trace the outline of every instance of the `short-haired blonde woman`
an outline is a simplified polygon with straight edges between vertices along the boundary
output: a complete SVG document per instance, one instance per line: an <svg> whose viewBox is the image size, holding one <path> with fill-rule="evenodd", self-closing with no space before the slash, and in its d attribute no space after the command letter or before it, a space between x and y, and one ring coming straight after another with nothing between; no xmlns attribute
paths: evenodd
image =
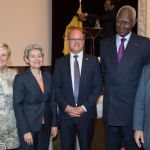
<svg viewBox="0 0 150 150"><path fill-rule="evenodd" d="M11 53L11 52L8 45L4 43L0 43L0 150L13 149L17 149L19 146L17 131L16 125L16 121L13 108L13 91L12 89L14 78L16 74L16 72L12 69L7 68L6 65L10 57Z"/></svg>
<svg viewBox="0 0 150 150"><path fill-rule="evenodd" d="M42 47L36 44L32 44L27 46L24 52L24 58L25 62L29 65L29 68L25 71L17 75L16 76L14 82L14 99L13 97L14 103L14 108L17 121L17 124L19 139L21 150L48 150L50 131L51 133L52 138L56 136L57 134L57 108L52 78L49 72L41 71L40 67L42 66L44 54Z"/></svg>

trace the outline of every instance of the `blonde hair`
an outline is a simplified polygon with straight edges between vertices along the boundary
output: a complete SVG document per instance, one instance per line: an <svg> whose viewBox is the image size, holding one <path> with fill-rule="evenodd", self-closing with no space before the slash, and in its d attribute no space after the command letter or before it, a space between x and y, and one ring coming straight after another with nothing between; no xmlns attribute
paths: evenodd
<svg viewBox="0 0 150 150"><path fill-rule="evenodd" d="M0 42L0 50L7 49L8 53L8 57L10 57L11 53L11 50L10 50L8 45L5 43Z"/></svg>

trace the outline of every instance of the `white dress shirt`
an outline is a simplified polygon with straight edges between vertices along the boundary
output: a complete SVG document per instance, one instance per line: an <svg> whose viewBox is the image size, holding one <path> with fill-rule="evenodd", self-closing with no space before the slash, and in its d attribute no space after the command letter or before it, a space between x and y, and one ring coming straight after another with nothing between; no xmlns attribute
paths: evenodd
<svg viewBox="0 0 150 150"><path fill-rule="evenodd" d="M124 50L125 50L131 35L131 31L129 34L124 37L122 37L117 34L116 36L116 40L117 52L118 54L120 43L121 45L121 39L124 38L126 39L124 43Z"/></svg>
<svg viewBox="0 0 150 150"><path fill-rule="evenodd" d="M81 51L81 52L77 54L72 54L74 53L70 52L70 68L71 66L70 70L71 68L71 72L72 86L74 92L74 59L75 61L74 55L78 55L77 60L79 65L80 77L81 75L82 66L83 56L83 51ZM82 105L82 106L85 110L87 112L86 108Z"/></svg>

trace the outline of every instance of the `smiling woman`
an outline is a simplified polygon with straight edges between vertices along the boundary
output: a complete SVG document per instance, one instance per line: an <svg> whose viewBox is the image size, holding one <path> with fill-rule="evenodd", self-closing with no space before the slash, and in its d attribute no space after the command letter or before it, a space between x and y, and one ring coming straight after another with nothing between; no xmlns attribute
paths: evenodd
<svg viewBox="0 0 150 150"><path fill-rule="evenodd" d="M12 89L14 77L15 77L16 73L15 71L6 67L6 65L10 57L11 52L8 45L4 43L0 43L0 149L3 150L10 149L14 149L19 147L18 137L17 134L16 121L13 108L13 94Z"/></svg>
<svg viewBox="0 0 150 150"><path fill-rule="evenodd" d="M29 65L29 69L19 74L15 77L14 84L14 107L17 123L18 132L21 150L29 150L32 148L36 150L38 149L43 150L44 150L48 149L50 132L53 139L57 134L57 115L55 95L53 87L52 77L51 76L48 72L42 71L41 71L40 67L42 66L43 60L44 52L42 47L36 44L32 44L27 46L24 52L24 58L25 62Z"/></svg>

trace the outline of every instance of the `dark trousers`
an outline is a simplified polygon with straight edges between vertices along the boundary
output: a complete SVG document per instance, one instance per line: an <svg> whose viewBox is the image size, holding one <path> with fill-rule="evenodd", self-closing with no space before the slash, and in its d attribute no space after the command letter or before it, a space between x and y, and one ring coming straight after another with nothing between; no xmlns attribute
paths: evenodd
<svg viewBox="0 0 150 150"><path fill-rule="evenodd" d="M42 127L40 131L38 132L32 132L33 140L33 145L28 145L24 140L23 136L21 135L19 135L19 138L21 150L48 150L49 142L50 133L50 129L45 129L45 127L43 124Z"/></svg>
<svg viewBox="0 0 150 150"><path fill-rule="evenodd" d="M121 148L122 139L124 141L125 149L126 150L139 150L134 140L134 136L133 131L131 126L113 126L109 125L105 122L106 138L106 150L120 150Z"/></svg>
<svg viewBox="0 0 150 150"><path fill-rule="evenodd" d="M62 150L74 150L76 138L76 134L78 137L79 142L80 150L91 150L91 145L94 132L95 120L96 119L87 120L89 119L85 120L78 118L73 118L69 119L60 119L59 121L60 125L60 134L61 140Z"/></svg>

